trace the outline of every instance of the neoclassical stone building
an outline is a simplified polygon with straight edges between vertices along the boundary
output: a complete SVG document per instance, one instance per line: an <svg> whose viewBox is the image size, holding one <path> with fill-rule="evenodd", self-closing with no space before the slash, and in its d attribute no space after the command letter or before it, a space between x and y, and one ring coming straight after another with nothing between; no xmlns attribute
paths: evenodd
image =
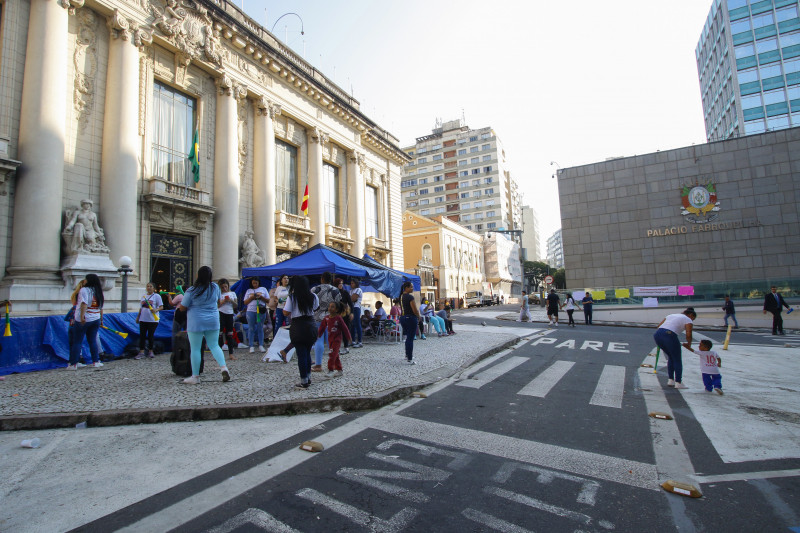
<svg viewBox="0 0 800 533"><path fill-rule="evenodd" d="M215 277L239 278L242 266L269 264L321 242L359 256L366 252L395 269L403 269L400 171L410 158L399 149L397 140L359 111L359 103L226 0L0 0L0 276L0 297L17 302L16 311L43 313L61 309L76 279L88 271L99 270L110 288L114 286L119 257L132 257L134 287L152 279L162 288L190 284L199 265L212 264ZM88 222L73 229L74 212L86 199L100 230L91 232ZM310 193L307 217L300 209L306 184ZM190 158L196 152L200 173L195 177ZM117 299L120 292L115 287L106 298Z"/></svg>

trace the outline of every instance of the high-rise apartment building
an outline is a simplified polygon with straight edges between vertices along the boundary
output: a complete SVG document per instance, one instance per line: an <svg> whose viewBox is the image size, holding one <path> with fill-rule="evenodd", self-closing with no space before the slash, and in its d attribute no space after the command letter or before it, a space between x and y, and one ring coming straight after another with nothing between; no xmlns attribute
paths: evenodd
<svg viewBox="0 0 800 533"><path fill-rule="evenodd" d="M537 214L534 208L529 206L522 206L521 210L523 223L522 227L523 231L521 240L522 244L522 261L541 261L540 225Z"/></svg>
<svg viewBox="0 0 800 533"><path fill-rule="evenodd" d="M791 127L800 125L800 7L797 0L714 0L696 48L696 58L700 83L707 139L711 141Z"/></svg>
<svg viewBox="0 0 800 533"><path fill-rule="evenodd" d="M431 134L417 138L415 145L403 149L413 159L404 168L401 186L404 209L425 216L442 216L478 233L499 229L522 229L521 196L516 183L507 168L505 153L500 140L490 126L472 130L459 119L436 126Z"/></svg>
<svg viewBox="0 0 800 533"><path fill-rule="evenodd" d="M562 230L558 229L547 241L547 263L553 268L559 269L565 267L562 234Z"/></svg>

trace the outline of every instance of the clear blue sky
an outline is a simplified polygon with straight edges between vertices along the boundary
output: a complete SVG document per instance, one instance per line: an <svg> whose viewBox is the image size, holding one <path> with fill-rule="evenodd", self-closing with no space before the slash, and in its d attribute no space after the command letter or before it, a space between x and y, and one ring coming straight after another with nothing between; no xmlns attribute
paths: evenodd
<svg viewBox="0 0 800 533"><path fill-rule="evenodd" d="M305 35L300 35L300 19L290 15L279 20L273 33L360 101L362 111L400 139L402 146L413 144L415 138L429 133L438 117L446 121L465 116L467 125L473 128L492 126L504 144L511 171L523 191L525 203L536 207L542 226L542 244L560 225L557 191L551 160L566 168L611 157L636 155L705 142L694 50L711 4L710 0L674 0L657 2L638 0L547 2L543 0L482 2L471 0L457 2L429 0L324 2L315 0L288 2L269 0L237 0L247 13L269 30L284 13L295 12L302 18Z"/></svg>

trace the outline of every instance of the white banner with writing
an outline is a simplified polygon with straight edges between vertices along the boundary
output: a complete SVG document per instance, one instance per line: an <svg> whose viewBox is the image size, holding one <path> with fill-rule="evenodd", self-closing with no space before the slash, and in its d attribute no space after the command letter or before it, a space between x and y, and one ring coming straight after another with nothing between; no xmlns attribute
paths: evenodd
<svg viewBox="0 0 800 533"><path fill-rule="evenodd" d="M634 296L641 296L645 297L650 296L677 296L677 286L657 286L655 287L634 287Z"/></svg>

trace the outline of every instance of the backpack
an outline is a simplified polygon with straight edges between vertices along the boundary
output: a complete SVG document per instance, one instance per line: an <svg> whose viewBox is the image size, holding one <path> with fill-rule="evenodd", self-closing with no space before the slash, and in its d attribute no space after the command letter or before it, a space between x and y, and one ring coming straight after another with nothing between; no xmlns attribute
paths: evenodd
<svg viewBox="0 0 800 533"><path fill-rule="evenodd" d="M189 377L192 375L191 360L191 348L187 332L181 332L174 335L173 342L172 353L170 357L171 370L176 374L183 377ZM201 353L200 373L202 373L204 368L204 361L202 357L202 348Z"/></svg>

